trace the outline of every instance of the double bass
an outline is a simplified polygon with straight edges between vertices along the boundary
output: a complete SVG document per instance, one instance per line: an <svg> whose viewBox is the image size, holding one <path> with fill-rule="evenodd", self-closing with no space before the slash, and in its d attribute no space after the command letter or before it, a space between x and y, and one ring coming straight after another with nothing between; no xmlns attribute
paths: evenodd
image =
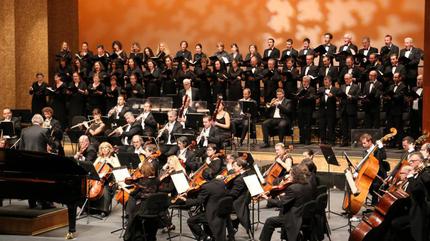
<svg viewBox="0 0 430 241"><path fill-rule="evenodd" d="M379 170L379 161L375 158L373 154L377 148L377 144L373 148L361 161L362 164L358 171L358 175L354 181L357 188L360 193L356 195L346 192L344 198L342 208L347 211L348 211L350 215L354 215L358 213L363 205L368 195L370 187L377 174ZM391 139L397 134L397 130L395 128L391 128L390 133L381 138L380 141L383 142Z"/></svg>

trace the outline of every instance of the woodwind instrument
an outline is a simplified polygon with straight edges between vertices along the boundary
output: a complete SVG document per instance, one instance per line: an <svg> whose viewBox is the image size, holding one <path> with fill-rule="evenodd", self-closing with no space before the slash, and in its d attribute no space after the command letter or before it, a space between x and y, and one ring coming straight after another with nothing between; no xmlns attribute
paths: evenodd
<svg viewBox="0 0 430 241"><path fill-rule="evenodd" d="M69 128L72 129L85 125L85 123L88 124L96 120L94 119L92 119L88 121L84 121L75 125Z"/></svg>
<svg viewBox="0 0 430 241"><path fill-rule="evenodd" d="M186 93L184 96L184 98L183 103L181 108L180 109L178 113L177 119L182 118L183 114L184 114L185 106L188 101L189 97Z"/></svg>
<svg viewBox="0 0 430 241"><path fill-rule="evenodd" d="M118 127L115 129L110 133L109 133L108 137L110 137L114 135L116 133L121 129L126 127L127 125L131 125L129 124L125 124L125 125Z"/></svg>

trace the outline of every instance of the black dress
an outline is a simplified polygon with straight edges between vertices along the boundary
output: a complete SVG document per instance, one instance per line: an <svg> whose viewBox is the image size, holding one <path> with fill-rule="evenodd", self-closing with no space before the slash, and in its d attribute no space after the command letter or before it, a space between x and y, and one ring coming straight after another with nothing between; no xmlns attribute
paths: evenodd
<svg viewBox="0 0 430 241"><path fill-rule="evenodd" d="M195 75L192 71L188 69L185 71L181 70L183 69L178 69L178 70L176 74L176 80L178 84L179 90L183 89L183 80L186 79L191 79L193 83L194 78L195 80Z"/></svg>
<svg viewBox="0 0 430 241"><path fill-rule="evenodd" d="M213 72L213 76L214 78L212 87L213 89L213 99L215 103L217 96L221 96L220 95L224 98L222 99L226 99L226 89L228 78L227 79L227 74L225 71L221 70L214 70Z"/></svg>
<svg viewBox="0 0 430 241"><path fill-rule="evenodd" d="M105 95L106 89L104 84L101 83L95 87L93 82L88 87L88 113L91 113L94 108L99 108L103 114L104 112L105 114Z"/></svg>
<svg viewBox="0 0 430 241"><path fill-rule="evenodd" d="M51 106L54 111L54 116L60 123L63 129L64 128L65 128L67 123L66 114L66 90L67 88L65 83L63 83L58 87L55 85L53 88L54 92L51 92Z"/></svg>
<svg viewBox="0 0 430 241"><path fill-rule="evenodd" d="M32 100L32 113L33 115L38 113L41 114L41 110L45 107L47 106L47 102L46 98L47 94L47 85L44 81L39 85L37 81L32 84L32 88L29 92L30 95L33 95Z"/></svg>
<svg viewBox="0 0 430 241"><path fill-rule="evenodd" d="M87 90L87 86L85 82L81 81L77 85L74 83L70 83L70 84L67 90L68 98L68 119L70 124L72 119L75 116L85 116L86 110L86 95L82 91L86 92L85 91Z"/></svg>
<svg viewBox="0 0 430 241"><path fill-rule="evenodd" d="M161 72L160 77L161 78L162 94L164 96L174 95L177 94L177 87L178 83L177 83L175 78L174 78L176 74L176 69L174 68L166 68L165 70Z"/></svg>
<svg viewBox="0 0 430 241"><path fill-rule="evenodd" d="M207 106L210 107L212 103L212 97L210 83L211 85L212 75L211 70L208 68L203 69L201 68L196 68L195 71L196 76L196 80L194 82L194 87L199 89L199 93L202 100L207 102Z"/></svg>
<svg viewBox="0 0 430 241"><path fill-rule="evenodd" d="M121 87L117 86L116 87L112 89L111 87L106 88L106 110L109 110L113 108L117 103L117 99L119 95L121 92Z"/></svg>
<svg viewBox="0 0 430 241"><path fill-rule="evenodd" d="M217 138L219 138L219 143L222 144L222 141L227 140L229 140L231 137L231 131L229 127L228 129L217 126L216 125L217 133ZM221 124L226 124L226 121L225 116L227 112L225 112L221 119L216 118L216 122L220 123Z"/></svg>
<svg viewBox="0 0 430 241"><path fill-rule="evenodd" d="M228 85L229 83L229 88L227 100L232 101L238 101L242 96L242 90L241 79L238 78L242 78L242 72L241 68L239 68L236 70L235 70L232 68L230 68L228 78L229 76Z"/></svg>
<svg viewBox="0 0 430 241"><path fill-rule="evenodd" d="M154 69L153 72L148 71L150 70L144 72L144 81L145 85L146 97L160 97L160 85L161 87L160 80L160 72L156 69Z"/></svg>

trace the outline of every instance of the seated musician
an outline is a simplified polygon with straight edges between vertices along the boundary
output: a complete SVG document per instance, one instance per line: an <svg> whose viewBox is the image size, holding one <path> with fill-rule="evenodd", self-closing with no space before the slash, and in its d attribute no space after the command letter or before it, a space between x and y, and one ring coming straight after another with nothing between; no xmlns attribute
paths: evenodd
<svg viewBox="0 0 430 241"><path fill-rule="evenodd" d="M103 121L102 118L102 114L100 109L96 108L92 111L93 118L93 122L89 125L88 126L88 122L84 122L84 125L87 130L86 131L86 135L90 136L93 143L96 143L97 141L96 137L104 135L105 128L106 126Z"/></svg>
<svg viewBox="0 0 430 241"><path fill-rule="evenodd" d="M124 121L125 117L124 118L125 113L129 111L130 110L129 107L125 106L126 103L124 95L119 95L117 99L117 105L108 111L108 117L111 119L112 123L118 123L118 122L122 123Z"/></svg>
<svg viewBox="0 0 430 241"><path fill-rule="evenodd" d="M379 169L377 175L382 178L386 178L388 173L386 172L390 170L389 164L385 161L386 157L386 153L383 145L381 141L377 140L376 144L378 148L374 151L373 155L379 162ZM373 143L373 139L371 135L366 133L367 134L363 134L360 138L360 141L362 146L365 151L364 156L368 154L369 152L375 148L375 144ZM376 178L375 178L369 190L372 196L372 205L376 205L378 201L378 195L373 191L377 191L382 183L381 183L380 179ZM360 169L362 167L361 166L365 163L361 162L357 165L357 174Z"/></svg>
<svg viewBox="0 0 430 241"><path fill-rule="evenodd" d="M233 174L229 175L238 175L233 180L226 184L227 186L227 195L232 197L234 201L233 204L233 208L236 214L237 218L228 223L229 235L229 239L234 239L234 233L237 232L239 223L243 225L249 236L251 231L251 227L249 205L251 201L251 197L248 190L243 178L246 176L251 174L249 167L248 162L242 158L237 158L233 163Z"/></svg>
<svg viewBox="0 0 430 241"><path fill-rule="evenodd" d="M144 136L154 137L156 133L157 127L157 123L151 111L152 106L150 102L145 102L143 106L143 112L136 118L141 124Z"/></svg>
<svg viewBox="0 0 430 241"><path fill-rule="evenodd" d="M182 125L185 129L185 125L188 112L189 113L195 113L198 111L193 107L191 105L191 99L187 96L186 98L184 94L184 96L182 99L182 105L178 110L178 120Z"/></svg>
<svg viewBox="0 0 430 241"><path fill-rule="evenodd" d="M213 143L218 144L219 142L218 138L216 136L217 133L215 128L212 125L212 120L211 116L207 115L206 114L203 118L203 127L200 134L196 139L197 144L199 148L203 148L203 150L209 145L207 144Z"/></svg>
<svg viewBox="0 0 430 241"><path fill-rule="evenodd" d="M262 126L263 130L263 137L264 143L261 148L266 148L270 146L269 142L269 138L270 130L274 129L278 131L279 136L279 140L282 144L284 141L284 137L287 133L290 127L291 123L291 118L292 104L291 100L284 98L284 92L281 88L276 91L276 97L268 104L268 108L269 118L264 121Z"/></svg>
<svg viewBox="0 0 430 241"><path fill-rule="evenodd" d="M211 169L213 174L216 175L221 171L223 162L220 158L221 155L222 157L222 153L218 153L217 145L212 143L210 145L209 143L206 149L206 153L203 159L205 165L205 162L208 166L210 170Z"/></svg>
<svg viewBox="0 0 430 241"><path fill-rule="evenodd" d="M430 143L424 143L421 147L420 152L423 154L424 158L424 162L426 166L429 166L429 162L430 150Z"/></svg>
<svg viewBox="0 0 430 241"><path fill-rule="evenodd" d="M221 147L222 147L222 143L226 140L230 140L231 138L231 128L230 130L231 125L231 121L230 114L226 111L224 109L224 105L223 101L221 101L218 108L217 113L214 120L211 121L213 121L213 125L216 129L217 134L216 135L217 140L218 138L217 144Z"/></svg>
<svg viewBox="0 0 430 241"><path fill-rule="evenodd" d="M199 89L191 86L191 79L187 79L187 78L183 80L183 89L180 90L179 93L180 98L183 100L183 97L187 94L191 101L191 102L200 100Z"/></svg>
<svg viewBox="0 0 430 241"><path fill-rule="evenodd" d="M309 159L313 161L315 153L314 152L312 149L309 149L303 152L303 157Z"/></svg>
<svg viewBox="0 0 430 241"><path fill-rule="evenodd" d="M232 121L232 125L233 131L236 135L237 131L237 130L241 130L239 146L242 146L244 140L247 133L248 133L249 125L250 125L249 121L251 121L251 132L255 132L255 121L253 118L249 118L250 113L244 113L242 108L240 114L241 118L236 119ZM243 98L238 101L241 102L249 101L254 103L257 108L257 102L251 98L251 91L248 87L243 90ZM240 106L242 107L243 104Z"/></svg>
<svg viewBox="0 0 430 241"><path fill-rule="evenodd" d="M126 112L124 116L127 124L125 126L121 127L121 126L112 131L114 132L108 135L118 134L122 144L128 146L126 145L130 145L131 140L133 136L137 134L141 134L142 129L140 124L135 118L132 112Z"/></svg>
<svg viewBox="0 0 430 241"><path fill-rule="evenodd" d="M90 140L88 136L87 135L83 135L79 137L79 148L77 152L74 156L74 159L78 161L85 161L89 162L94 163L97 157L97 153L96 148L93 144L90 143Z"/></svg>
<svg viewBox="0 0 430 241"><path fill-rule="evenodd" d="M217 214L218 210L218 201L226 195L225 185L222 180L215 178L215 174L208 167L203 173L203 177L207 182L201 186L201 189L198 194L197 198L192 199L188 199L184 196L179 196L180 199L184 200L187 206L196 206L201 205L205 208L197 214L187 219L188 226L197 240L226 240L226 219L218 216Z"/></svg>
<svg viewBox="0 0 430 241"><path fill-rule="evenodd" d="M177 145L176 140L173 134L176 133L182 133L182 129L183 129L182 125L177 121L177 112L174 110L168 112L168 123L160 130L158 135L158 139L164 143L160 146L161 152L165 157L176 154L178 148Z"/></svg>
<svg viewBox="0 0 430 241"><path fill-rule="evenodd" d="M304 165L297 165L291 168L289 179L293 183L287 187L282 195L279 195L277 199L271 198L269 199L265 194L263 198L267 199L268 205L274 206L280 208L279 215L274 217L271 217L266 220L260 235L260 241L270 241L275 228L282 227L286 231L287 240L295 240L297 239L302 222L303 205L313 199L313 195L311 187L308 182L308 168Z"/></svg>
<svg viewBox="0 0 430 241"><path fill-rule="evenodd" d="M428 227L430 226L430 215L429 217L430 204L428 200L430 200L430 195L428 188L430 185L430 168L425 166L424 161L424 156L419 152L414 152L409 155L408 163L409 161L409 166L404 166L400 172L404 172L404 182L401 186L405 189L409 196L411 203L409 210L405 215L396 217L391 221L390 228L386 236L387 240L391 240L395 241L399 240L409 240L424 241L430 239L430 232Z"/></svg>
<svg viewBox="0 0 430 241"><path fill-rule="evenodd" d="M155 144L153 144L147 143L149 144L145 144L143 153L142 154L144 155L144 159L143 161L141 157L142 162L138 165L142 165L143 163L147 163L151 164L154 168L155 172L155 175L158 176L158 172L160 168L160 162L158 159L159 155L160 157L160 152Z"/></svg>
<svg viewBox="0 0 430 241"><path fill-rule="evenodd" d="M187 174L197 170L199 166L195 159L194 151L190 149L190 144L187 137L183 136L182 136L177 139L178 152L177 150L176 155L179 158L180 162L185 168Z"/></svg>
<svg viewBox="0 0 430 241"><path fill-rule="evenodd" d="M408 155L414 152L415 152L415 143L414 145L415 140L411 137L409 136L405 136L402 140L402 144L403 152L401 158L403 160L404 160L408 159Z"/></svg>
<svg viewBox="0 0 430 241"><path fill-rule="evenodd" d="M139 155L144 153L144 146L143 148L144 143L143 138L139 135L134 135L132 138L131 143L132 144L128 147L127 152L134 153Z"/></svg>
<svg viewBox="0 0 430 241"><path fill-rule="evenodd" d="M222 174L226 174L227 175L235 173L235 171L233 167L233 163L235 162L238 157L236 154L227 154L226 159L225 157L224 164L225 168Z"/></svg>
<svg viewBox="0 0 430 241"><path fill-rule="evenodd" d="M289 151L283 143L277 143L275 146L275 151L276 155L275 162L279 163L284 169L284 174L287 173L289 173L293 165L293 161L292 157L289 153Z"/></svg>
<svg viewBox="0 0 430 241"><path fill-rule="evenodd" d="M317 176L317 167L313 161L309 158L303 158L300 164L302 164L306 166L308 168L309 172L309 184L310 184L314 194L317 195L316 189L320 182ZM316 199L316 196L315 197Z"/></svg>
<svg viewBox="0 0 430 241"><path fill-rule="evenodd" d="M158 222L144 222L144 227L142 225L142 220L139 216L144 213L145 202L150 195L156 193L158 189L159 182L155 175L155 170L153 166L146 162L138 169L142 175L142 177L135 179L130 178L124 181L128 184L137 184L135 189L131 192L126 208L126 214L129 220L127 226L126 232L126 236L132 235L142 234L143 230L142 229L143 227L147 235L144 240L156 240L156 235L158 228ZM132 237L127 240L139 240Z"/></svg>
<svg viewBox="0 0 430 241"><path fill-rule="evenodd" d="M21 129L21 122L20 118L16 117L13 116L10 108L6 108L4 109L3 110L3 118L0 119L1 122L11 122L13 123L14 131L15 129L15 134L19 136Z"/></svg>
<svg viewBox="0 0 430 241"><path fill-rule="evenodd" d="M111 204L115 189L111 184L113 181L113 177L108 173L100 173L99 176L101 180L104 180L103 189L103 195L100 199L93 201L89 202L90 209L100 213L102 217L109 215L111 211ZM119 161L115 154L114 154L112 145L107 142L103 142L99 145L98 156L96 160L95 159L94 165L97 172L103 164L107 164L111 168L116 168L121 166Z"/></svg>
<svg viewBox="0 0 430 241"><path fill-rule="evenodd" d="M49 130L54 143L52 143L53 147L55 145L57 146L53 148L62 151L62 147L61 143L63 139L63 131L60 122L56 119L53 118L54 114L54 110L50 107L44 107L42 110L43 115L45 119L42 125L43 128L47 128ZM64 149L63 152L64 154Z"/></svg>
<svg viewBox="0 0 430 241"><path fill-rule="evenodd" d="M8 145L7 139L3 138L0 138L0 149L4 149L9 148Z"/></svg>

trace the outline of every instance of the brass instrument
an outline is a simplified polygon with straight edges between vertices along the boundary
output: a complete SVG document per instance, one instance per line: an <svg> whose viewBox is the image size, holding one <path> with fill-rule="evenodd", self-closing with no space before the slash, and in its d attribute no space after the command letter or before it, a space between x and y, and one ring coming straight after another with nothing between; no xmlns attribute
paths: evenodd
<svg viewBox="0 0 430 241"><path fill-rule="evenodd" d="M274 104L278 101L277 98L273 98L270 103L268 103L266 104L266 108L270 108L271 106L276 105Z"/></svg>
<svg viewBox="0 0 430 241"><path fill-rule="evenodd" d="M47 119L46 118L42 124L42 128L52 129L50 128L52 128L51 123L51 121Z"/></svg>
<svg viewBox="0 0 430 241"><path fill-rule="evenodd" d="M125 124L125 125L118 127L115 129L110 133L109 133L108 137L110 137L116 133L121 129L126 127L127 125L131 125L129 124Z"/></svg>
<svg viewBox="0 0 430 241"><path fill-rule="evenodd" d="M89 124L94 121L96 120L94 119L92 119L88 121L84 121L75 125L69 128L72 129L85 125L84 126L86 125L84 124Z"/></svg>

